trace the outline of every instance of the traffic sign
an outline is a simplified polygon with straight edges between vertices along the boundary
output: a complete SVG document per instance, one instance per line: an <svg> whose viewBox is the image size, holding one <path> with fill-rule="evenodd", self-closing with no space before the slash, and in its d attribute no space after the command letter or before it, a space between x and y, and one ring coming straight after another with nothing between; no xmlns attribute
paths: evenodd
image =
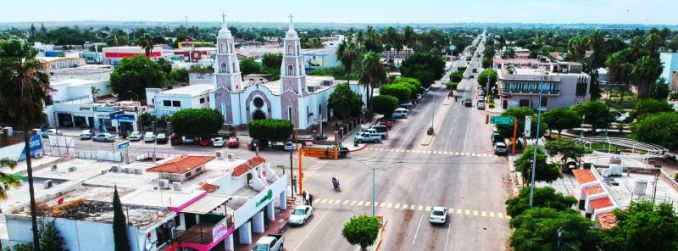
<svg viewBox="0 0 678 251"><path fill-rule="evenodd" d="M129 147L129 141L125 141L117 144L116 145L117 150L123 150Z"/></svg>
<svg viewBox="0 0 678 251"><path fill-rule="evenodd" d="M514 118L510 116L492 116L490 120L491 125L492 124L501 125L510 125L514 123Z"/></svg>

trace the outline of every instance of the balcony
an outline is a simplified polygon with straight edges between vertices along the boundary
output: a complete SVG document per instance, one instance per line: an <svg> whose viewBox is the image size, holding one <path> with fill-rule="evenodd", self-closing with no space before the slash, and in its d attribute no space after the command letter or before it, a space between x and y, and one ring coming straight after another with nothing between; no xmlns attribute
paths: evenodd
<svg viewBox="0 0 678 251"><path fill-rule="evenodd" d="M186 231L176 230L177 241L184 247L195 246L195 244L207 246L211 246L215 245L233 232L232 225L233 227L232 217L223 217L220 221L215 223L211 222L205 218L201 217L205 222L198 223L190 227Z"/></svg>

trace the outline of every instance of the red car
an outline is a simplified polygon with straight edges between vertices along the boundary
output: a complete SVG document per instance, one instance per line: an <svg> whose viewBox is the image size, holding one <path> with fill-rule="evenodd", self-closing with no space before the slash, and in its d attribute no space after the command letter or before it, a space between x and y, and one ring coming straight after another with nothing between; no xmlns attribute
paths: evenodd
<svg viewBox="0 0 678 251"><path fill-rule="evenodd" d="M238 138L234 136L230 136L228 140L228 147L231 148L238 148L240 143Z"/></svg>
<svg viewBox="0 0 678 251"><path fill-rule="evenodd" d="M389 120L383 120L379 119L371 124L374 126L381 125L382 125L386 126L389 130L390 129L393 127L393 122Z"/></svg>
<svg viewBox="0 0 678 251"><path fill-rule="evenodd" d="M213 143L212 142L210 138L201 138L198 142L199 145L204 146L209 146Z"/></svg>

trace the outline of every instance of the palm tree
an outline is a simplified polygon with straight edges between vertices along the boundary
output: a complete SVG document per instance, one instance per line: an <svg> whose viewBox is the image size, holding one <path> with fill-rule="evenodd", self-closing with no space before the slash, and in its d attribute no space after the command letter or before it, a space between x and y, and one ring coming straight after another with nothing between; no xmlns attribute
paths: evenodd
<svg viewBox="0 0 678 251"><path fill-rule="evenodd" d="M497 43L498 47L499 50L503 50L503 48L506 44L507 43L505 37L504 38L503 34L501 34L495 37L495 43Z"/></svg>
<svg viewBox="0 0 678 251"><path fill-rule="evenodd" d="M2 172L0 172L0 183L2 183L2 186L0 186L0 200L6 200L7 196L5 186L19 187L21 183L21 175L17 174L13 174ZM15 169L17 162L7 159L0 159L0 168L4 167L8 167L11 169Z"/></svg>
<svg viewBox="0 0 678 251"><path fill-rule="evenodd" d="M643 56L637 61L633 67L632 72L634 78L638 84L638 95L640 99L648 98L647 97L651 84L655 83L661 73L662 69L662 65L658 58L649 56Z"/></svg>
<svg viewBox="0 0 678 251"><path fill-rule="evenodd" d="M586 39L581 36L577 36L572 38L568 41L568 46L569 56L572 60L578 62L582 62L586 52L586 46L587 48Z"/></svg>
<svg viewBox="0 0 678 251"><path fill-rule="evenodd" d="M355 63L359 56L358 48L354 43L349 40L344 40L338 47L336 53L337 57L341 62L343 66L345 72L347 79L350 85L350 75L353 67Z"/></svg>
<svg viewBox="0 0 678 251"><path fill-rule="evenodd" d="M406 26L404 29L402 41L402 44L410 49L412 49L413 46L416 42L416 34L412 27L410 26Z"/></svg>
<svg viewBox="0 0 678 251"><path fill-rule="evenodd" d="M362 30L359 30L357 33L355 41L358 46L361 47L362 47L363 44L364 46L365 40L364 34Z"/></svg>
<svg viewBox="0 0 678 251"><path fill-rule="evenodd" d="M150 54L152 50L154 45L152 37L151 38L150 34L144 34L144 36L137 41L138 45L142 47L145 51L145 53L146 57L150 57Z"/></svg>
<svg viewBox="0 0 678 251"><path fill-rule="evenodd" d="M100 95L101 90L93 86L91 86L91 93L93 101L96 101L98 95Z"/></svg>
<svg viewBox="0 0 678 251"><path fill-rule="evenodd" d="M606 64L608 68L610 78L610 82L618 85L621 97L619 103L623 102L624 94L628 88L628 84L630 81L630 72L632 72L633 64L629 63L628 59L629 59L630 49L626 49L615 53L609 56L606 61Z"/></svg>
<svg viewBox="0 0 678 251"><path fill-rule="evenodd" d="M373 52L369 52L363 55L362 61L362 65L360 83L361 85L365 86L367 94L366 96L367 98L368 116L371 117L372 115L372 106L371 102L374 88L380 86L386 82L386 72L383 65L380 60L380 54Z"/></svg>
<svg viewBox="0 0 678 251"><path fill-rule="evenodd" d="M9 40L0 43L0 92L5 100L7 108L7 116L13 124L23 131L28 181L29 187L30 203L33 237L34 241L33 245L39 250L39 237L37 224L35 198L33 186L33 180L29 134L30 130L40 123L44 122L43 112L44 108L44 102L50 89L49 84L49 77L43 70L41 62L34 57L37 55L37 50L33 49L28 43L17 40Z"/></svg>

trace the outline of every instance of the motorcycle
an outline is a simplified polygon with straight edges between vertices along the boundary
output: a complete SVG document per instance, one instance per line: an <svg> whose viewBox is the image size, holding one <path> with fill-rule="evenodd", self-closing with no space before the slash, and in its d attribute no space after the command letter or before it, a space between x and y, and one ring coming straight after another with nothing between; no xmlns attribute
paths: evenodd
<svg viewBox="0 0 678 251"><path fill-rule="evenodd" d="M333 187L336 192L340 192L341 190L339 181L335 178L333 177L332 179Z"/></svg>

